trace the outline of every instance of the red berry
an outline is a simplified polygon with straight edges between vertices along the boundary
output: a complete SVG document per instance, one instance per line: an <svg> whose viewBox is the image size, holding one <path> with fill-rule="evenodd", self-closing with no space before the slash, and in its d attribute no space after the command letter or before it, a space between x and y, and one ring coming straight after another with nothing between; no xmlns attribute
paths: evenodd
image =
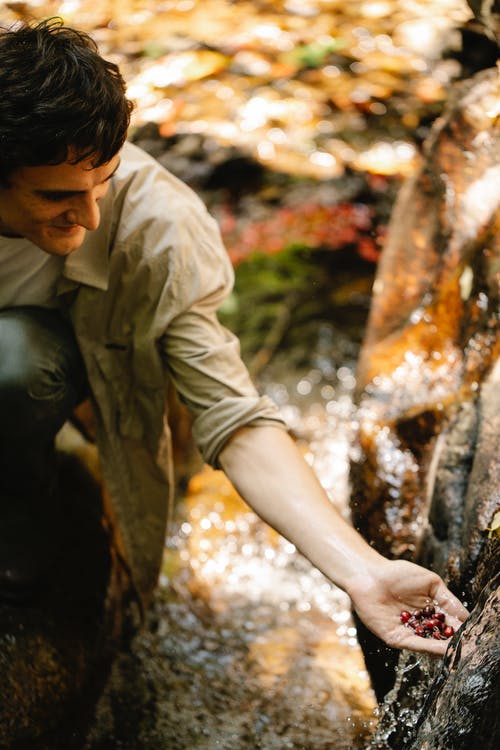
<svg viewBox="0 0 500 750"><path fill-rule="evenodd" d="M435 618L442 622L446 621L445 620L445 616L444 612L439 612L435 613Z"/></svg>
<svg viewBox="0 0 500 750"><path fill-rule="evenodd" d="M415 619L420 619L422 616L422 610L415 610L412 614Z"/></svg>
<svg viewBox="0 0 500 750"><path fill-rule="evenodd" d="M400 614L400 619L402 623L407 623L410 621L411 617L411 615L409 611L403 610Z"/></svg>
<svg viewBox="0 0 500 750"><path fill-rule="evenodd" d="M425 638L425 630L424 626L420 624L415 627L415 634L419 636L424 636Z"/></svg>
<svg viewBox="0 0 500 750"><path fill-rule="evenodd" d="M427 630L433 630L434 626L434 624L432 620L426 620L423 625L423 627Z"/></svg>
<svg viewBox="0 0 500 750"><path fill-rule="evenodd" d="M424 616L428 617L434 615L435 611L435 609L433 605L426 605L423 609L422 611L424 615Z"/></svg>
<svg viewBox="0 0 500 750"><path fill-rule="evenodd" d="M453 626L448 625L442 630L443 634L446 638L450 638L454 633L455 632Z"/></svg>

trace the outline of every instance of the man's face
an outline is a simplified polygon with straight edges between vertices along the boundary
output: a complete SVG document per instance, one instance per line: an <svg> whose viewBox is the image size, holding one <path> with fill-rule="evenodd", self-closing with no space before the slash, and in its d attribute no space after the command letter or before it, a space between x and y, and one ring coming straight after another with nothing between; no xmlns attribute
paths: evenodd
<svg viewBox="0 0 500 750"><path fill-rule="evenodd" d="M80 247L85 237L86 230L95 230L99 225L100 219L99 202L109 189L109 180L119 166L119 154L115 155L110 161L99 167L93 168L91 158L75 164L70 163L72 155L70 150L69 161L60 164L18 168L10 175L7 187L0 187L0 235L16 237L24 237L49 254L64 256L69 254Z"/></svg>

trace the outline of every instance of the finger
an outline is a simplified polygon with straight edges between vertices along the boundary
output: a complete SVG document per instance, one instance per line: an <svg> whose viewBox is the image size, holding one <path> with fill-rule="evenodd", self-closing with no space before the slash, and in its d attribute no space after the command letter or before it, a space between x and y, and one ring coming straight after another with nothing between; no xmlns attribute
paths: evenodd
<svg viewBox="0 0 500 750"><path fill-rule="evenodd" d="M433 598L441 609L448 615L456 619L457 623L463 623L470 614L457 597L452 594L442 581L440 581L434 592Z"/></svg>
<svg viewBox="0 0 500 750"><path fill-rule="evenodd" d="M448 647L449 641L437 640L423 638L416 636L409 636L400 647L411 650L415 652L428 654L433 656L440 657L444 656Z"/></svg>
<svg viewBox="0 0 500 750"><path fill-rule="evenodd" d="M405 627L402 627L392 633L391 637L387 639L388 645L400 649L407 649L416 652L430 654L428 655L443 657L451 640L440 640L429 638L425 638L415 635Z"/></svg>

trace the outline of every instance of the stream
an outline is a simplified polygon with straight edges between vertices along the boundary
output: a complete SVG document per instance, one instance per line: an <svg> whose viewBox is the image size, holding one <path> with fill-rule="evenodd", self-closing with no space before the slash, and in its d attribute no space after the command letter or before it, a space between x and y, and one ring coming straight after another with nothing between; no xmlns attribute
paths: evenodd
<svg viewBox="0 0 500 750"><path fill-rule="evenodd" d="M133 750L248 750L252 749L341 750L363 748L375 724L377 710L352 621L348 596L325 579L291 545L257 518L236 493L222 473L206 468L192 478L185 497L178 503L172 531L167 541L160 586L145 630L134 639L130 650L119 655L97 710L97 718L86 745L87 750L110 748ZM279 403L289 426L330 497L343 514L348 515L348 460L356 424L353 397L356 344L325 321L318 323L307 366L289 367L294 353L278 354L262 374L261 387ZM336 365L332 350L343 360Z"/></svg>

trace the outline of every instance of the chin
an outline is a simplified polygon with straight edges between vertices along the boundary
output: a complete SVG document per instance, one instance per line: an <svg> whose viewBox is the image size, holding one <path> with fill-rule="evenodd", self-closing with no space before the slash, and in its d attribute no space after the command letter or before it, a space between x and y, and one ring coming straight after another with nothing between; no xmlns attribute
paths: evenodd
<svg viewBox="0 0 500 750"><path fill-rule="evenodd" d="M82 230L74 233L71 237L67 237L55 239L53 237L47 238L42 238L40 242L36 243L44 251L52 255L66 256L79 249L83 243L85 236L85 230Z"/></svg>
<svg viewBox="0 0 500 750"><path fill-rule="evenodd" d="M46 243L42 244L40 243L39 247L45 252L51 255L58 256L67 256L77 250L81 246L81 242L78 246L65 246L63 247L59 246L55 247Z"/></svg>

